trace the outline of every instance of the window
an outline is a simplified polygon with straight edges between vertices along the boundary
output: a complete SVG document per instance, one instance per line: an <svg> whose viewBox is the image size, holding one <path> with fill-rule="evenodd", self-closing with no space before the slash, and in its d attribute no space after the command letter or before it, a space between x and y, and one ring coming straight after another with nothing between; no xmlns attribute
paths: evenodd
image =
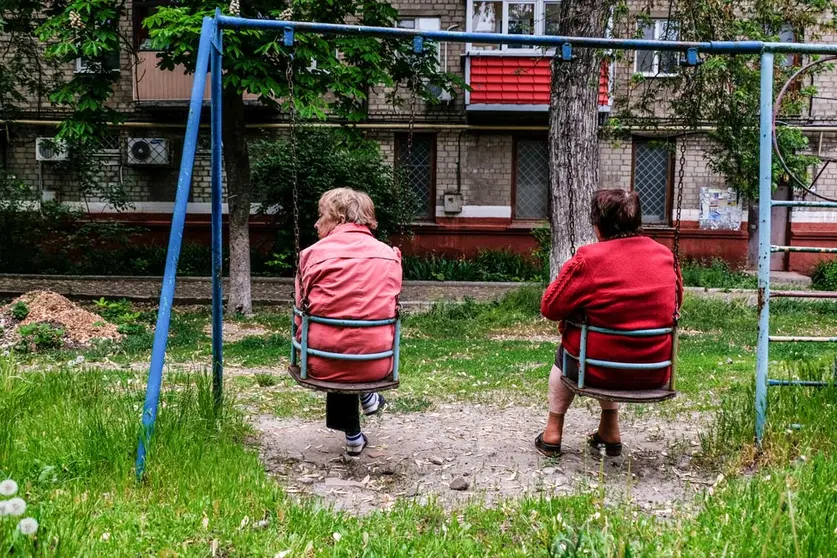
<svg viewBox="0 0 837 558"><path fill-rule="evenodd" d="M111 52L100 59L94 59L82 57L76 59L75 73L92 74L111 72L120 72L120 66L119 52Z"/></svg>
<svg viewBox="0 0 837 558"><path fill-rule="evenodd" d="M468 31L479 33L505 33L513 35L531 35L558 34L560 2L556 0L520 0L488 1L468 0L468 7L470 17L468 23ZM505 45L481 44L474 43L470 48L477 50L537 50L537 48L525 45Z"/></svg>
<svg viewBox="0 0 837 558"><path fill-rule="evenodd" d="M632 188L638 193L643 213L642 219L644 224L668 224L671 211L671 197L673 174L673 144L667 139L635 139L633 143L633 157Z"/></svg>
<svg viewBox="0 0 837 558"><path fill-rule="evenodd" d="M536 139L520 139L516 141L515 154L514 192L515 202L514 219L547 219L549 203L549 164L548 143L544 137Z"/></svg>
<svg viewBox="0 0 837 558"><path fill-rule="evenodd" d="M438 17L412 17L408 18L401 18L398 22L398 27L406 29L410 29L424 31L441 31L441 19ZM432 42L432 47L436 49L436 54L437 60L440 60L440 56L437 44Z"/></svg>
<svg viewBox="0 0 837 558"><path fill-rule="evenodd" d="M431 220L435 217L436 143L436 137L432 134L414 134L413 138L412 153L409 148L409 139L407 134L397 134L395 139L396 159L396 166L402 173L410 189L413 193L417 204L414 208L414 214L418 220Z"/></svg>
<svg viewBox="0 0 837 558"><path fill-rule="evenodd" d="M133 26L134 44L136 49L148 51L153 50L150 45L150 38L148 30L142 23L145 19L155 14L160 7L171 5L172 3L165 0L152 0L143 2L134 2L133 7Z"/></svg>
<svg viewBox="0 0 837 558"><path fill-rule="evenodd" d="M677 75L679 70L680 53L676 52L646 51L637 51L635 57L635 71L647 77L664 77ZM664 19L654 19L639 24L639 29L644 40L678 41L679 35L678 23Z"/></svg>
<svg viewBox="0 0 837 558"><path fill-rule="evenodd" d="M778 34L777 32L779 42L788 43L796 42L796 35L798 35L790 23L784 23L780 28ZM788 54L780 57L777 61L777 65L786 69L795 66L799 66L801 61L799 55L795 54Z"/></svg>

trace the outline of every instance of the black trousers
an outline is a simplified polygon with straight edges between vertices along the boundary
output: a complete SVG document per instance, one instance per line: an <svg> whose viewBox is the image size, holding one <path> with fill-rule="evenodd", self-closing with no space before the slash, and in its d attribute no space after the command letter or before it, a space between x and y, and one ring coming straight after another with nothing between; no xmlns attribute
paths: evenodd
<svg viewBox="0 0 837 558"><path fill-rule="evenodd" d="M350 435L355 435L361 432L360 421L360 396L347 394L335 393L326 393L326 424L327 428L344 432Z"/></svg>
<svg viewBox="0 0 837 558"><path fill-rule="evenodd" d="M564 352L563 344L559 344L554 363L558 368L562 369L562 372L572 380L578 382L579 366L578 361L568 356L567 361L567 370L563 370L564 366L563 360Z"/></svg>

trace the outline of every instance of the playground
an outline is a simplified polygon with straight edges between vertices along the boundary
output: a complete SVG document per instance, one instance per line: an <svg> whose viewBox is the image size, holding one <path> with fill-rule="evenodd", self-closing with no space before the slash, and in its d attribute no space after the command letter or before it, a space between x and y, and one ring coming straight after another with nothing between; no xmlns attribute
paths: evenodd
<svg viewBox="0 0 837 558"><path fill-rule="evenodd" d="M5 350L0 358L0 468L18 484L5 486L3 496L25 499L26 514L37 520L37 536L6 535L19 512L6 505L0 518L0 543L15 555L302 556L507 556L750 555L827 556L837 544L835 361L831 343L837 338L837 310L832 300L812 300L809 291L771 291L768 261L771 252L815 250L770 245L770 202L761 205L759 289L755 301L687 294L670 327L653 331L672 337L671 361L644 367L677 367L664 390L584 392L584 344L578 357L581 370L571 389L583 395L566 415L562 455L546 458L532 445L546 418L547 383L559 338L555 324L539 315L544 286L524 286L492 301L439 303L374 322L310 315L306 304L262 307L251 318L224 316L221 274L221 215L220 84L222 28L276 28L290 47L300 32L384 34L411 40L418 52L429 39L465 40L464 33L429 33L216 17L204 24L166 267L159 304L109 300L76 303L54 294L34 293L1 305ZM370 443L359 457L348 457L342 434L325 429L323 392L336 388L306 375L308 356L341 358L308 345L309 326L320 323L343 327L395 326L392 349L377 358L393 358L393 372L373 388L387 388L388 408L362 422ZM213 302L210 306L175 306L174 290L191 169L210 57L213 95ZM744 43L695 43L544 37L569 61L575 48L652 48L683 51L692 67L714 52L762 54L762 186L770 200L773 52L829 53L833 46ZM616 458L589 447L584 438L597 427L598 399L632 400L620 410L624 451ZM63 318L32 327L27 318L48 313ZM782 202L833 208L837 201ZM345 352L341 359L361 361L366 355ZM496 35L476 37L495 43L506 39ZM649 335L638 328L621 335Z"/></svg>

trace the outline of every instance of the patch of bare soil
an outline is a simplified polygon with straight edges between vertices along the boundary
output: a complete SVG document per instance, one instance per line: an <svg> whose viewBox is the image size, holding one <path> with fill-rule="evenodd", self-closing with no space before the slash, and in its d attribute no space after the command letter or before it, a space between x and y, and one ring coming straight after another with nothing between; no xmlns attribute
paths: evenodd
<svg viewBox="0 0 837 558"><path fill-rule="evenodd" d="M64 346L70 348L88 347L93 340L117 340L121 338L116 325L109 323L100 316L82 308L63 296L49 291L34 291L25 294L0 309L0 325L3 329L0 345L9 346L17 343L21 338L18 331L20 327L35 324L48 324L52 327L63 331L62 341ZM11 315L13 307L22 301L29 311L24 320L16 321Z"/></svg>
<svg viewBox="0 0 837 558"><path fill-rule="evenodd" d="M556 324L544 319L534 322L522 324L514 328L495 331L488 336L490 340L507 341L527 341L535 343L559 343L561 338Z"/></svg>
<svg viewBox="0 0 837 558"><path fill-rule="evenodd" d="M291 493L311 496L334 508L362 514L392 507L398 498L434 499L448 508L475 499L490 504L502 499L528 496L568 494L577 490L598 490L601 484L609 501L630 497L638 505L660 515L668 515L674 507L691 502L695 493L711 484L711 479L691 466L692 454L697 451L699 416L684 417L683 422L646 418L622 422L623 456L607 459L587 446L585 436L596 429L598 417L583 406L571 408L566 418L562 456L548 459L536 451L533 444L546 419L546 410L515 406L500 408L483 405L444 405L424 414L389 414L367 421L364 430L371 442L359 459L345 456L343 433L326 430L324 423L260 416L253 421L260 434L261 453L268 471L276 475Z"/></svg>
<svg viewBox="0 0 837 558"><path fill-rule="evenodd" d="M269 335L272 332L258 325L253 324L230 322L224 322L223 327L223 339L225 343L231 343L240 341L248 337ZM211 323L204 328L204 333L211 337L212 333Z"/></svg>

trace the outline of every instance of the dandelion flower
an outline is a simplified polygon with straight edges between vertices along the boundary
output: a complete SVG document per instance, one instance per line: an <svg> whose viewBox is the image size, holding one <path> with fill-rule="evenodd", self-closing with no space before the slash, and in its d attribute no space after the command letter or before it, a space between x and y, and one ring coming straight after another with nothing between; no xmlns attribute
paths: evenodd
<svg viewBox="0 0 837 558"><path fill-rule="evenodd" d="M18 486L16 482L12 479L8 479L0 482L0 496L10 497L15 495L18 490Z"/></svg>
<svg viewBox="0 0 837 558"><path fill-rule="evenodd" d="M38 522L34 518L28 517L20 521L17 527L21 534L29 536L34 535L38 528Z"/></svg>
<svg viewBox="0 0 837 558"><path fill-rule="evenodd" d="M6 502L5 511L6 515L15 516L20 516L24 514L26 510L26 502L21 498L12 498Z"/></svg>
<svg viewBox="0 0 837 558"><path fill-rule="evenodd" d="M0 517L3 517L7 515L6 505L6 501L0 501Z"/></svg>
<svg viewBox="0 0 837 558"><path fill-rule="evenodd" d="M338 532L334 532L332 536L335 541L335 542L339 542L342 538L342 535Z"/></svg>

